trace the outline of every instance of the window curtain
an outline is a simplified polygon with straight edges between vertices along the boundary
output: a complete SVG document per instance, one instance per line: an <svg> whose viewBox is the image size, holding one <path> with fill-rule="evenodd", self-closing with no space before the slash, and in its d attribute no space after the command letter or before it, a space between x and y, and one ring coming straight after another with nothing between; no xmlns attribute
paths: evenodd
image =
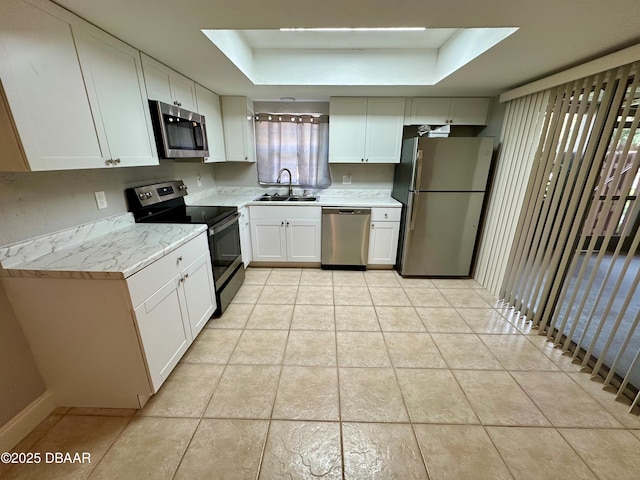
<svg viewBox="0 0 640 480"><path fill-rule="evenodd" d="M255 116L256 153L257 157L258 180L260 184L275 184L279 173L282 168L291 170L292 184L304 187L324 188L330 186L331 182L328 161L328 116L319 115L274 114L261 113ZM288 181L286 175L282 179L282 184Z"/></svg>

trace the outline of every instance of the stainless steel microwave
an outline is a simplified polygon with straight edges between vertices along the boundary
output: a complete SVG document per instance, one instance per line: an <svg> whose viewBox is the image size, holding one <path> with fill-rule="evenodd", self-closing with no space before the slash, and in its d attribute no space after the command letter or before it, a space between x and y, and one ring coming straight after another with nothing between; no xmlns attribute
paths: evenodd
<svg viewBox="0 0 640 480"><path fill-rule="evenodd" d="M164 158L208 157L209 155L204 116L184 109L178 106L168 104L155 100L149 100L152 121L159 157Z"/></svg>

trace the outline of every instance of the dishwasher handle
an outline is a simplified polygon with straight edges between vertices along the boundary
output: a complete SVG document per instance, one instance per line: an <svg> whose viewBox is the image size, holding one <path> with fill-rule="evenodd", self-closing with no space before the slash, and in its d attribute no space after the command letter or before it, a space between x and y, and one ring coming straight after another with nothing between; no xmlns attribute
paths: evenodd
<svg viewBox="0 0 640 480"><path fill-rule="evenodd" d="M353 209L337 208L332 208L322 207L322 215L371 215L371 208L357 208Z"/></svg>

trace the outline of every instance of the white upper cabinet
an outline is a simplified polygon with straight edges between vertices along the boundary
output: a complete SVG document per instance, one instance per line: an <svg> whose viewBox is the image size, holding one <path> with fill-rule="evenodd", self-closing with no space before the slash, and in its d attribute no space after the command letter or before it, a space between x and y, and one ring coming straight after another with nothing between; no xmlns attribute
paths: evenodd
<svg viewBox="0 0 640 480"><path fill-rule="evenodd" d="M141 65L140 52L98 29L87 24L72 28L78 45L78 51L85 76L85 82L93 88L88 88L95 121L102 144L106 145L109 153L105 163L112 166L137 166L158 165L158 160Z"/></svg>
<svg viewBox="0 0 640 480"><path fill-rule="evenodd" d="M204 162L209 163L226 161L226 155L222 122L220 102L218 95L206 89L198 84L195 84L197 104L197 112L205 116L206 131L209 153L209 157L205 157Z"/></svg>
<svg viewBox="0 0 640 480"><path fill-rule="evenodd" d="M26 162L8 162L0 165L0 170L46 170L96 168L105 166L103 152L96 129L70 24L77 21L75 17L47 2L35 2L36 6L17 0L3 0L0 5L0 76L6 100L0 104L0 108L8 108L15 127L17 136L26 156ZM2 143L0 150L5 150Z"/></svg>
<svg viewBox="0 0 640 480"><path fill-rule="evenodd" d="M366 127L367 97L360 97L346 98L330 98L329 130L329 163L357 163L364 161L365 156L364 152L366 141L367 125Z"/></svg>
<svg viewBox="0 0 640 480"><path fill-rule="evenodd" d="M490 98L453 98L451 103L450 118L452 124L467 125L486 125L490 106Z"/></svg>
<svg viewBox="0 0 640 480"><path fill-rule="evenodd" d="M382 163L398 163L400 159L400 152L402 144L402 136L405 98L396 98L374 97L367 100L367 128L365 152L365 162Z"/></svg>
<svg viewBox="0 0 640 480"><path fill-rule="evenodd" d="M197 112L197 106L195 88L195 83L167 66L142 53L142 61L147 94L149 99L162 101L162 102L179 106L190 111Z"/></svg>
<svg viewBox="0 0 640 480"><path fill-rule="evenodd" d="M253 117L254 113L252 101L246 97L242 96L221 96L222 117L227 161L238 161L255 162L256 157L255 140L255 133Z"/></svg>
<svg viewBox="0 0 640 480"><path fill-rule="evenodd" d="M11 0L2 3L0 14L0 75L3 84L5 101L0 106L0 121L10 124L14 142L6 131L0 139L0 151L6 152L9 147L14 153L0 155L0 170L50 170L96 168L122 165L130 166L158 164L142 75L139 52L53 4L38 0ZM23 146L24 158L18 162L12 143Z"/></svg>
<svg viewBox="0 0 640 480"><path fill-rule="evenodd" d="M404 97L338 97L330 99L329 150L329 163L399 163L405 103Z"/></svg>
<svg viewBox="0 0 640 480"><path fill-rule="evenodd" d="M490 98L464 98L416 97L411 100L411 112L409 117L405 124L412 125L428 124L435 125L442 125L446 124L459 125L486 125L490 102Z"/></svg>

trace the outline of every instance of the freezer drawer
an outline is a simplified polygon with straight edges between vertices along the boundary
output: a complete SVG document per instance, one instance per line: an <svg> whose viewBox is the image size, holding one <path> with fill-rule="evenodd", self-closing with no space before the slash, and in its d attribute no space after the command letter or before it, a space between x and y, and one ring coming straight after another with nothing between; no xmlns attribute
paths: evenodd
<svg viewBox="0 0 640 480"><path fill-rule="evenodd" d="M484 192L437 192L435 193L416 193L412 197L404 226L403 244L400 274L407 276L469 276L481 215Z"/></svg>
<svg viewBox="0 0 640 480"><path fill-rule="evenodd" d="M323 207L322 212L322 226L321 263L323 268L335 268L340 267L365 269L368 258L369 236L371 217L371 209L357 208L335 208Z"/></svg>

